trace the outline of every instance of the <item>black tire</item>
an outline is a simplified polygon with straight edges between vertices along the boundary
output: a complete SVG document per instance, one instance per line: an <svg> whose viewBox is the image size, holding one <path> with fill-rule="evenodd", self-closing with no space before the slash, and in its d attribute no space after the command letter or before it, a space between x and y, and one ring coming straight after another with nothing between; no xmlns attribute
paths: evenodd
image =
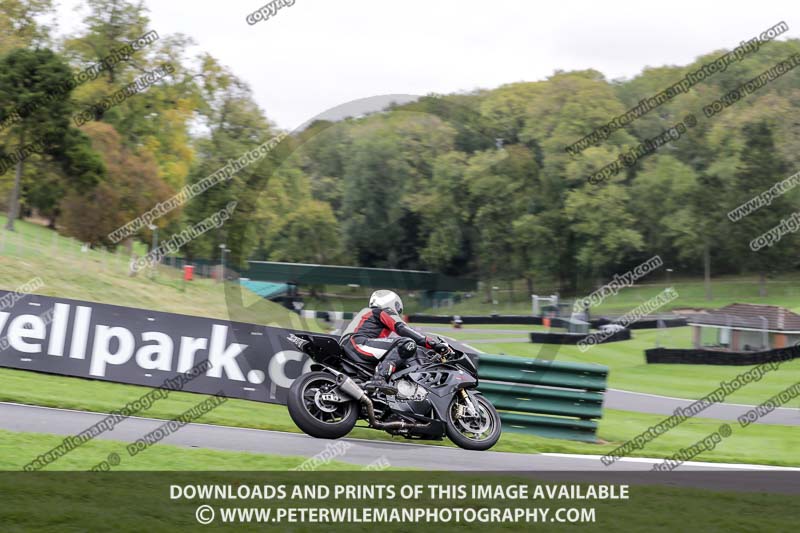
<svg viewBox="0 0 800 533"><path fill-rule="evenodd" d="M289 391L287 405L290 416L297 426L305 433L316 438L335 439L346 436L356 424L359 414L358 404L355 400L345 403L332 404L321 401L316 398L317 392L322 387L331 387L335 385L336 379L332 374L325 372L311 372L296 379Z"/></svg>
<svg viewBox="0 0 800 533"><path fill-rule="evenodd" d="M501 421L495 408L486 398L479 394L474 394L478 404L477 408L482 416L482 421L488 421L488 429L482 433L470 437L465 434L464 424L454 418L454 411L463 400L460 393L456 393L450 405L446 417L446 432L451 441L463 449L472 450L487 450L494 446L501 436Z"/></svg>

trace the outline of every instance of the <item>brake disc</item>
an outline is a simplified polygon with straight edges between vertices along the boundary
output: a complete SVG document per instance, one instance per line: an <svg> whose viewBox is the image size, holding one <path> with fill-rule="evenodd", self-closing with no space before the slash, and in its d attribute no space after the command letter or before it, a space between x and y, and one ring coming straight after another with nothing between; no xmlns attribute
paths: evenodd
<svg viewBox="0 0 800 533"><path fill-rule="evenodd" d="M322 411L328 413L334 412L337 408L336 404L329 404L321 397L326 394L319 390L317 390L314 399L315 405Z"/></svg>
<svg viewBox="0 0 800 533"><path fill-rule="evenodd" d="M465 431L479 435L485 433L489 428L491 421L489 416L482 416L479 407L478 412L478 416L472 416L464 415L457 417L456 421L461 427ZM462 408L463 413L463 406L459 405L458 407Z"/></svg>

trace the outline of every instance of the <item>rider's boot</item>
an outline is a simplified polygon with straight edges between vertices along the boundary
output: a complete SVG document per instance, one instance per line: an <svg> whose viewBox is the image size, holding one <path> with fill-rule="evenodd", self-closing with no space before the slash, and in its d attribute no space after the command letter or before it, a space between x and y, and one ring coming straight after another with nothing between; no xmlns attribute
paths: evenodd
<svg viewBox="0 0 800 533"><path fill-rule="evenodd" d="M364 386L365 390L378 390L387 395L397 395L397 389L389 383L389 379L395 368L394 364L391 364L388 369L385 370L380 367L383 366L379 364L372 379L366 382Z"/></svg>

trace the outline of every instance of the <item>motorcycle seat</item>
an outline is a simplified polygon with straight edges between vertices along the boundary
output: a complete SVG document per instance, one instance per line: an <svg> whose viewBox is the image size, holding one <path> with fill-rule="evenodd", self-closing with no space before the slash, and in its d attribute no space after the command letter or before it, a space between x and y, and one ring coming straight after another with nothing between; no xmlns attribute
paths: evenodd
<svg viewBox="0 0 800 533"><path fill-rule="evenodd" d="M343 356L344 351L335 338L325 336L311 335L311 342L316 349L330 356Z"/></svg>

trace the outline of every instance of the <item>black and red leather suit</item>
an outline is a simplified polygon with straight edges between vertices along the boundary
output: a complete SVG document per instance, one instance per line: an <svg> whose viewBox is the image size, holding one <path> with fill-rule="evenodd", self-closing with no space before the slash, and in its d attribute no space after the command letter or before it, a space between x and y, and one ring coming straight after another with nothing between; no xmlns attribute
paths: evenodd
<svg viewBox="0 0 800 533"><path fill-rule="evenodd" d="M377 363L376 374L386 377L394 371L399 358L397 349L389 350L391 344L395 342L396 338L388 338L392 335L413 339L420 346L428 349L435 348L440 344L437 340L426 336L416 331L406 324L392 308L363 308L354 318L343 332L340 343L343 349L350 355L365 361Z"/></svg>

